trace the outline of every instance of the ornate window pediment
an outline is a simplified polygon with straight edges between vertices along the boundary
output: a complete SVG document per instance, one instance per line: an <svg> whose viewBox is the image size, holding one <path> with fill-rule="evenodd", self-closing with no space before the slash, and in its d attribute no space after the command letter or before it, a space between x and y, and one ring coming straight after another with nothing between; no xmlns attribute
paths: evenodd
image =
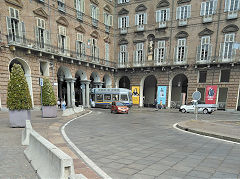
<svg viewBox="0 0 240 179"><path fill-rule="evenodd" d="M20 0L6 0L4 1L10 4L14 5L21 8L23 7L22 1Z"/></svg>
<svg viewBox="0 0 240 179"><path fill-rule="evenodd" d="M98 0L90 0L90 2L96 5L100 4L99 3Z"/></svg>
<svg viewBox="0 0 240 179"><path fill-rule="evenodd" d="M166 0L162 0L157 4L157 8L166 7L167 7L171 4Z"/></svg>
<svg viewBox="0 0 240 179"><path fill-rule="evenodd" d="M80 25L76 27L75 30L79 32L84 33L86 32L84 28L83 29L82 25Z"/></svg>
<svg viewBox="0 0 240 179"><path fill-rule="evenodd" d="M121 45L129 44L127 43L129 42L125 39L121 39L118 44Z"/></svg>
<svg viewBox="0 0 240 179"><path fill-rule="evenodd" d="M132 42L136 44L137 43L143 43L147 40L145 39L140 39L139 40L135 40Z"/></svg>
<svg viewBox="0 0 240 179"><path fill-rule="evenodd" d="M237 32L239 29L237 25L231 24L223 28L222 32L225 33Z"/></svg>
<svg viewBox="0 0 240 179"><path fill-rule="evenodd" d="M184 31L181 31L177 33L175 37L178 38L186 38L190 35L188 33Z"/></svg>
<svg viewBox="0 0 240 179"><path fill-rule="evenodd" d="M69 23L66 18L61 16L61 17L58 18L56 22L62 25L67 27L69 24Z"/></svg>
<svg viewBox="0 0 240 179"><path fill-rule="evenodd" d="M198 35L200 36L204 36L211 35L214 33L213 31L207 28L205 28L205 29L201 31Z"/></svg>
<svg viewBox="0 0 240 179"><path fill-rule="evenodd" d="M125 15L129 13L129 11L124 8L122 8L118 13L118 15Z"/></svg>
<svg viewBox="0 0 240 179"><path fill-rule="evenodd" d="M180 4L184 3L191 2L191 0L178 0L178 2L176 3Z"/></svg>
<svg viewBox="0 0 240 179"><path fill-rule="evenodd" d="M97 39L99 38L99 33L95 30L93 31L92 31L90 35L94 38Z"/></svg>
<svg viewBox="0 0 240 179"><path fill-rule="evenodd" d="M104 40L106 43L110 43L110 37L108 36L107 35L104 39Z"/></svg>
<svg viewBox="0 0 240 179"><path fill-rule="evenodd" d="M48 14L43 10L45 9L39 8L35 10L34 9L33 13L46 19L48 18Z"/></svg>
<svg viewBox="0 0 240 179"><path fill-rule="evenodd" d="M111 13L112 11L109 5L105 5L103 9L108 12Z"/></svg>
<svg viewBox="0 0 240 179"><path fill-rule="evenodd" d="M137 6L135 10L135 12L138 12L147 10L147 7L145 5L141 4Z"/></svg>

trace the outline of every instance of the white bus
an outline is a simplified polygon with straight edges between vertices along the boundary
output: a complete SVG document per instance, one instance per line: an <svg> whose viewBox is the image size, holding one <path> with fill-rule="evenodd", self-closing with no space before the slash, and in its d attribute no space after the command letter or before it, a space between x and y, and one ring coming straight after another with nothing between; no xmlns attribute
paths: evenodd
<svg viewBox="0 0 240 179"><path fill-rule="evenodd" d="M126 106L130 107L133 105L132 98L132 94L131 90L126 89L122 88L93 88L91 92L91 106L93 107L110 108L111 106L112 101L119 101L126 105Z"/></svg>

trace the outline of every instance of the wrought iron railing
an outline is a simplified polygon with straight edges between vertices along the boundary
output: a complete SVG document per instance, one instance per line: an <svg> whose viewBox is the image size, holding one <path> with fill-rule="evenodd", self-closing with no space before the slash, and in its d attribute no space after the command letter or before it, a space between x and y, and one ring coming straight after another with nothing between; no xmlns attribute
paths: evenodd
<svg viewBox="0 0 240 179"><path fill-rule="evenodd" d="M20 37L17 37L18 41L13 41L12 38L13 40L12 36L11 39L7 34L7 41L9 46L13 45L18 47L27 49L32 50L38 51L44 53L56 56L60 56L67 59L72 60L80 61L93 64L115 68L117 67L117 64L115 62L109 61L106 60L101 58L95 57L86 54L80 53L75 52L77 51L73 51L66 49L60 48L49 44L45 44L44 42L44 48L42 48L42 44L41 46L37 41L24 38Z"/></svg>

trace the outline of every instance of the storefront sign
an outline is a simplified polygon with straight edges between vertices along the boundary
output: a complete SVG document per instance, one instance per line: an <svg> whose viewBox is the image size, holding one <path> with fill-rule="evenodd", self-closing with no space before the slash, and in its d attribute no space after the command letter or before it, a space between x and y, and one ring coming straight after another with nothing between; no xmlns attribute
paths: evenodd
<svg viewBox="0 0 240 179"><path fill-rule="evenodd" d="M132 96L133 104L139 104L140 89L140 87L138 86L132 86Z"/></svg>
<svg viewBox="0 0 240 179"><path fill-rule="evenodd" d="M157 95L157 103L161 105L166 105L166 100L167 90L167 86L158 86Z"/></svg>
<svg viewBox="0 0 240 179"><path fill-rule="evenodd" d="M217 86L215 85L213 86L206 86L206 90L205 101L206 104L216 104L217 89Z"/></svg>

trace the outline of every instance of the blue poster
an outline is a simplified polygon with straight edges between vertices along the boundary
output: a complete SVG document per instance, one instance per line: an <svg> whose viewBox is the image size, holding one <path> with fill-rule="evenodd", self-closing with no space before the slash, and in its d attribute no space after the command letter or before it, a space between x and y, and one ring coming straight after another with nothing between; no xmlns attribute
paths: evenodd
<svg viewBox="0 0 240 179"><path fill-rule="evenodd" d="M157 95L157 103L162 105L166 105L166 100L167 90L167 86L158 86Z"/></svg>

